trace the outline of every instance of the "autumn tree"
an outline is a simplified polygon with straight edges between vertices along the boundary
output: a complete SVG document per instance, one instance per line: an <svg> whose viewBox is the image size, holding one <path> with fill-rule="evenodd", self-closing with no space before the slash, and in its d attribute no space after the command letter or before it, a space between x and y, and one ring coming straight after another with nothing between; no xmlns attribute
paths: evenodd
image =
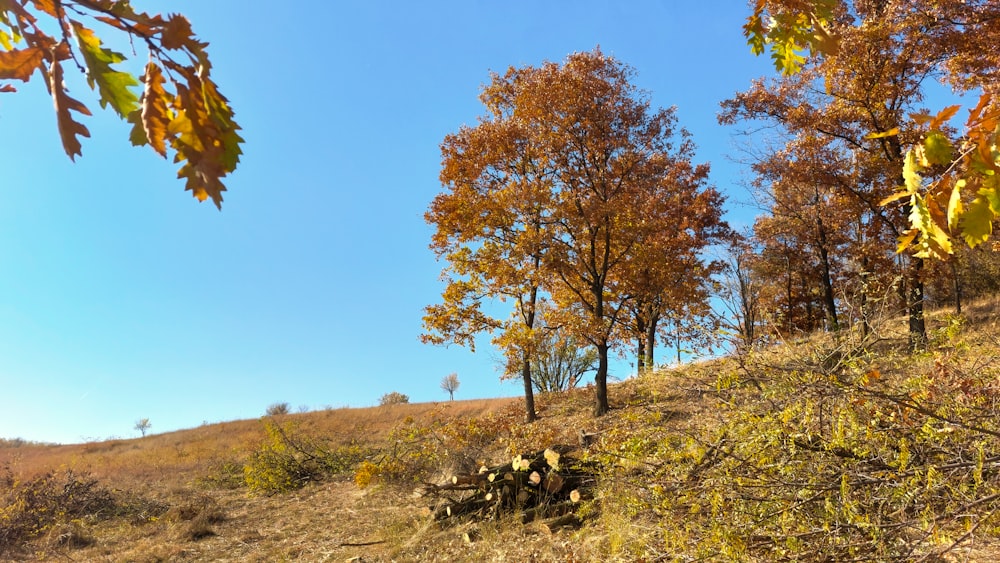
<svg viewBox="0 0 1000 563"><path fill-rule="evenodd" d="M440 386L442 390L449 394L449 400L453 400L455 391L459 388L460 382L457 373L453 372L444 377L441 381Z"/></svg>
<svg viewBox="0 0 1000 563"><path fill-rule="evenodd" d="M136 11L127 1L97 0L8 0L0 2L0 92L15 92L14 82L27 82L38 72L53 100L57 126L65 153L72 159L83 154L80 138L91 136L80 117L92 115L86 104L70 96L63 79L66 63L84 73L102 108L110 107L118 116L132 124L130 139L134 145L147 145L164 158L172 153L175 162L181 163L177 177L185 180L185 188L201 201L210 198L221 209L224 177L237 168L243 142L227 99L221 94L211 76L212 65L206 50L208 44L197 39L186 17L176 13L165 17ZM127 57L108 48L95 29L124 35L131 45L145 46L149 59L140 77L120 69Z"/></svg>
<svg viewBox="0 0 1000 563"><path fill-rule="evenodd" d="M485 86L479 98L488 110L476 127L463 126L458 132L447 136L442 144L442 168L440 179L446 190L434 198L424 218L436 228L430 246L439 259L445 260L443 302L425 308L423 342L438 344L456 343L475 350L475 337L480 334L493 334L494 342L506 356L505 375L522 378L528 422L536 419L532 380L532 348L542 291L542 261L548 247L552 171L536 140L538 132L515 112L517 94L501 76L495 74L491 83ZM506 319L495 301L510 301L513 306Z"/></svg>
<svg viewBox="0 0 1000 563"><path fill-rule="evenodd" d="M899 129L872 131L873 136L906 147L905 166L897 193L881 203L902 200L910 227L899 235L900 251L912 245L915 256L945 258L954 253L952 238L960 238L972 248L986 241L992 233L994 220L1000 215L1000 202L996 182L1000 168L1000 154L995 149L1000 139L1000 96L997 89L1000 65L995 46L1000 39L1000 5L991 0L973 0L850 2L843 0L757 0L743 30L753 51L759 54L770 48L777 67L790 76L806 67L807 56L824 60L841 58L855 46L844 38L877 21L880 27L892 22L894 42L914 46L932 66L935 74L958 92L980 94L960 131L949 127L960 106L912 112Z"/></svg>
<svg viewBox="0 0 1000 563"><path fill-rule="evenodd" d="M887 208L878 206L904 181L910 167L905 147L917 138L916 131L907 130L907 115L918 111L927 80L939 76L944 53L912 27L915 22L895 3L876 2L836 3L824 2L832 6L832 19L826 20L824 29L836 37L837 49L821 58L805 61L797 74L770 81L757 81L749 90L724 103L723 122L732 123L739 119L761 119L777 124L796 140L815 135L838 150L852 155L853 163L869 181L856 184L842 184L843 193L854 198L858 204L867 206L876 217L878 226L897 239L907 233L911 208ZM927 255L917 249L908 256L904 302L908 311L911 348L921 348L926 340L923 313L923 258Z"/></svg>
<svg viewBox="0 0 1000 563"><path fill-rule="evenodd" d="M442 181L447 190L433 201L426 219L437 227L431 246L446 261L444 303L427 309L425 341L470 344L476 333L496 331L495 343L508 355L508 368L519 364L528 400L533 347L538 338L541 298L550 299L553 306L547 324L593 346L597 354L595 414L607 412L608 351L632 337L625 326L626 304L638 295L637 266L641 252L651 252L657 237L690 241L689 236L710 238L723 228L717 217L721 198L714 189L704 186L709 167L690 163L694 148L687 133L678 127L673 109L651 111L647 98L629 83L632 69L598 51L573 54L564 62L508 69L503 75L495 74L480 96L488 111L476 127L465 127L444 141ZM484 303L501 299L513 301L513 314L506 322L484 311ZM701 201L678 218L678 201ZM685 255L696 253L701 246L688 247Z"/></svg>

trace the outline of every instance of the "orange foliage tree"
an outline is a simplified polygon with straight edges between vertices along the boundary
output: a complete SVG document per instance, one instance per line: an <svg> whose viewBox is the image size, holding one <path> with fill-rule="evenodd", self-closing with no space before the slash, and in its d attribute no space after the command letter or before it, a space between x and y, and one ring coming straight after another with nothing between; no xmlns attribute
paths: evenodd
<svg viewBox="0 0 1000 563"><path fill-rule="evenodd" d="M844 47L845 38L874 23L881 27L891 24L893 42L914 47L914 52L931 63L931 72L960 93L978 93L978 100L959 129L949 125L961 106L955 105L936 111L914 111L896 128L871 130L871 135L906 147L905 165L898 192L881 201L885 204L903 199L909 227L899 235L899 250L912 246L916 256L947 259L954 252L952 240L959 237L972 248L986 241L992 233L994 219L1000 217L1000 82L1000 55L995 47L1000 41L1000 4L992 0L895 0L757 0L743 30L753 51L760 54L770 47L776 66L786 74L794 74L807 66L808 57L826 60L850 57L855 44Z"/></svg>
<svg viewBox="0 0 1000 563"><path fill-rule="evenodd" d="M728 232L720 218L721 196L705 184L709 166L691 164L694 148L687 133L678 127L673 109L652 111L647 100L629 81L632 69L598 51L570 55L563 64L547 63L537 67L510 68L504 75L494 74L480 97L489 110L476 127L467 127L445 140L442 180L447 190L432 202L426 219L437 227L431 247L448 261L443 304L429 307L424 325L431 329L427 341L470 343L475 332L498 330L495 342L519 360L529 398L531 350L539 337L537 322L541 298L552 301L546 316L547 330L555 329L592 345L597 353L595 415L607 412L608 351L633 337L627 326L628 304L641 296L665 291L666 280L691 266L691 256ZM484 299L514 299L514 316L504 322L482 311ZM678 292L677 300L690 297Z"/></svg>
<svg viewBox="0 0 1000 563"><path fill-rule="evenodd" d="M757 81L750 89L724 104L723 122L732 122L740 118L763 119L776 123L800 142L805 136L818 136L838 153L847 154L853 175L862 181L840 184L840 191L873 214L873 225L904 241L900 248L905 250L916 234L911 227L916 216L926 216L920 197L914 197L902 208L880 206L901 186L914 185L916 159L912 147L919 144L921 133L912 115L920 115L927 82L935 78L948 78L947 62L955 51L932 30L937 22L922 7L926 2L844 1L801 2L762 1L755 7L764 8L769 27L748 26L752 46L758 51L761 28L773 45L784 42L786 49L778 49L787 75L775 81ZM929 255L926 245L918 244L908 252L905 295L911 348L921 348L926 340L923 313L923 259ZM808 59L800 58L791 66L787 65L797 32L811 31L826 39L808 44L823 55ZM784 21L793 31L781 29ZM934 124L944 127L943 120Z"/></svg>
<svg viewBox="0 0 1000 563"><path fill-rule="evenodd" d="M175 162L183 163L177 172L193 195L201 201L210 198L221 209L224 176L234 171L240 159L242 142L232 109L211 78L212 66L206 50L208 44L195 38L189 21L182 15L152 15L134 10L128 1L102 0L0 0L0 92L15 92L14 82L27 82L38 72L54 101L57 126L65 152L72 159L82 154L81 137L90 137L89 130L78 118L92 114L86 105L69 94L63 79L67 60L84 74L91 89L96 91L101 108L108 107L132 125L131 140L134 145L147 145L164 158L172 151ZM95 31L97 27L126 35L131 44L145 45L149 58L142 76L134 76L118 67L127 57L106 47Z"/></svg>

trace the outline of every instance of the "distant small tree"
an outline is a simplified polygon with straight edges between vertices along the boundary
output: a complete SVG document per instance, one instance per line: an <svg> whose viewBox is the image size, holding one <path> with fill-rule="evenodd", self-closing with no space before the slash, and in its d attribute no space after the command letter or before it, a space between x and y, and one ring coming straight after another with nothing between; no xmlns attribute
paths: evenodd
<svg viewBox="0 0 1000 563"><path fill-rule="evenodd" d="M540 339L536 346L535 357L532 367L532 382L537 392L549 392L564 391L576 386L588 371L596 371L599 358L597 353L592 347L587 347L574 338L561 336L553 331L547 336Z"/></svg>
<svg viewBox="0 0 1000 563"><path fill-rule="evenodd" d="M449 400L453 400L455 391L459 388L460 382L457 373L453 372L443 378L440 385L441 389L449 394Z"/></svg>
<svg viewBox="0 0 1000 563"><path fill-rule="evenodd" d="M409 398L407 395L393 391L394 392L387 393L382 396L379 401L380 406L409 403Z"/></svg>
<svg viewBox="0 0 1000 563"><path fill-rule="evenodd" d="M275 416L288 414L290 411L290 405L286 402L277 402L279 403L274 403L267 407L266 411L266 415L271 416Z"/></svg>
<svg viewBox="0 0 1000 563"><path fill-rule="evenodd" d="M151 428L151 424L148 418L141 418L135 422L134 428L140 432L144 438L147 433L147 431Z"/></svg>

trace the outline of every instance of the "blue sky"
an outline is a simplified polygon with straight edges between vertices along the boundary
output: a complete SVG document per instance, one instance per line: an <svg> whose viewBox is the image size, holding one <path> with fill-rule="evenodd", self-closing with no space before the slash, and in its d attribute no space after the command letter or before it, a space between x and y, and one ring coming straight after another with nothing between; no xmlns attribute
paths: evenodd
<svg viewBox="0 0 1000 563"><path fill-rule="evenodd" d="M136 435L135 420L148 416L156 433L212 422L257 417L274 401L313 408L374 405L383 393L399 390L415 402L446 400L438 382L451 371L460 375L457 399L519 395L519 382L499 382L494 351L426 346L418 341L423 306L439 301L439 265L427 247L431 231L422 215L439 186L440 140L482 113L477 92L492 70L562 59L569 53L599 48L636 68L635 84L648 91L655 107L677 106L679 119L694 135L700 161L712 162L712 181L733 200L742 199L739 168L726 159L734 154L732 132L715 122L719 101L746 87L753 77L771 73L768 60L751 56L739 30L748 10L741 0L718 2L356 2L302 1L281 12L234 0L134 0L137 9L184 13L201 39L209 41L216 80L233 105L246 140L241 166L230 179L222 212L189 196L175 177L175 166L147 149L130 147L127 125L99 107L93 94L76 81L72 92L94 110L82 156L73 164L62 152L50 101L38 80L0 98L0 352L0 437L64 443ZM628 361L613 366L613 376L627 377ZM734 223L745 221L747 212L730 205ZM132 68L139 69L146 56L140 51Z"/></svg>

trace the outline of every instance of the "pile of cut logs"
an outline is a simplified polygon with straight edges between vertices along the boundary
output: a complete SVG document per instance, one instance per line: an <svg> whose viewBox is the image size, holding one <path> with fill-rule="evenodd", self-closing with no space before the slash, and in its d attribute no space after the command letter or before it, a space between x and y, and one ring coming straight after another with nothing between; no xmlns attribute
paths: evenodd
<svg viewBox="0 0 1000 563"><path fill-rule="evenodd" d="M551 531L566 527L577 527L582 523L574 511L595 481L596 468L593 463L582 462L568 455L574 448L567 446L553 446L548 449L515 457L509 462L492 467L482 466L477 473L455 475L447 482L440 484L425 484L421 490L422 495L436 498L436 504L431 510L434 519L439 521L451 518L494 519L505 513L520 512L522 524L542 519L541 526Z"/></svg>

